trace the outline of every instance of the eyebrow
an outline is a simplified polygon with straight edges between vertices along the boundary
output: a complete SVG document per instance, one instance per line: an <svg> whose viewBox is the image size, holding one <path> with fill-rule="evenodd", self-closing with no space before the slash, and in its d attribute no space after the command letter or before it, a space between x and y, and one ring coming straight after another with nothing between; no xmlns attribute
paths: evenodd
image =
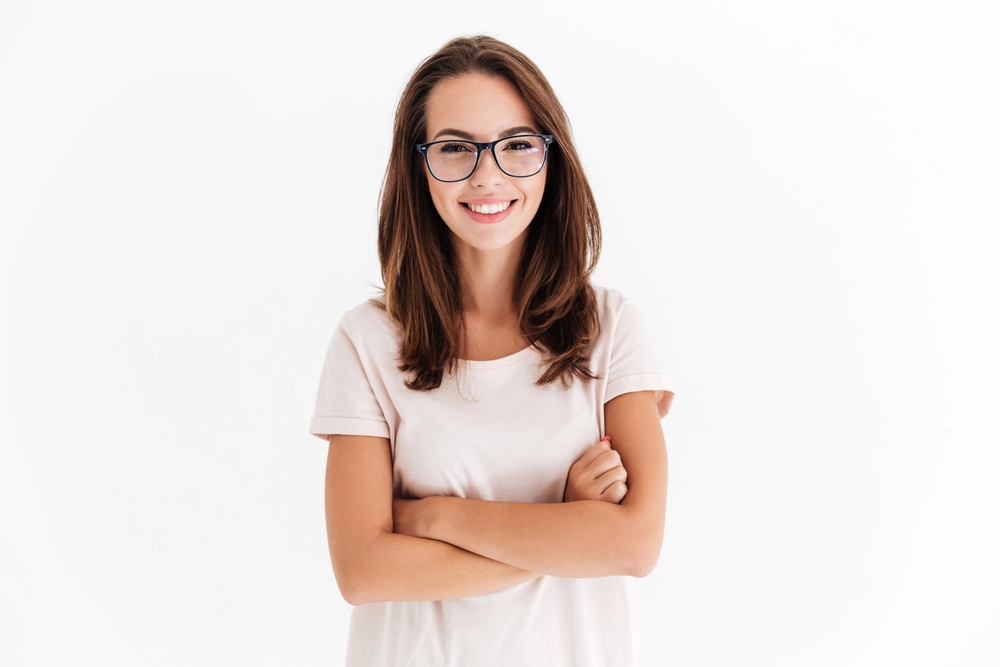
<svg viewBox="0 0 1000 667"><path fill-rule="evenodd" d="M438 132L431 141L433 141L444 135L449 135L470 141L475 141L474 137L470 133L460 130L452 128L445 128ZM535 134L538 132L534 129L526 126L519 126L505 130L499 134L500 139L521 134Z"/></svg>

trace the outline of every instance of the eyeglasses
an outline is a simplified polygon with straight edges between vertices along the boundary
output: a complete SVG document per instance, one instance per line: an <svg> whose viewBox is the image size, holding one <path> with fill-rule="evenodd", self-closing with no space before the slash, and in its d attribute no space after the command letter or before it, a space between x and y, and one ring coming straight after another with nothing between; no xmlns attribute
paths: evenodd
<svg viewBox="0 0 1000 667"><path fill-rule="evenodd" d="M556 143L553 135L524 134L509 137L490 142L478 142L459 140L445 140L419 144L415 145L416 150L423 155L431 175L436 179L443 182L457 182L469 178L475 171L481 154L486 151L491 152L497 165L503 173L511 177L522 178L533 176L540 172L545 163L549 144Z"/></svg>

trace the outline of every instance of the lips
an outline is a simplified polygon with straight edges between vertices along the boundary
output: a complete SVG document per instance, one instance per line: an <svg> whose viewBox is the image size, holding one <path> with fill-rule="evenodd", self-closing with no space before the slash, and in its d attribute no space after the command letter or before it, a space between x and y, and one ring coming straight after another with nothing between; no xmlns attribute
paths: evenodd
<svg viewBox="0 0 1000 667"><path fill-rule="evenodd" d="M494 199L490 200L475 200L461 203L467 215L475 221L481 223L492 223L499 222L507 217L515 207L519 200L501 200Z"/></svg>

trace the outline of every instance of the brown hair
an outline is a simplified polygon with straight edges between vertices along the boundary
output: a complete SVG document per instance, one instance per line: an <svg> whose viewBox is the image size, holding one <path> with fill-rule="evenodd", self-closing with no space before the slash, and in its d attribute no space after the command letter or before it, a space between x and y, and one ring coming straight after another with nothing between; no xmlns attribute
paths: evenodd
<svg viewBox="0 0 1000 667"><path fill-rule="evenodd" d="M537 382L540 386L572 374L582 379L594 379L589 367L590 346L599 329L596 299L589 278L599 257L601 242L600 223L594 198L572 141L569 120L546 79L534 63L507 44L486 36L453 39L420 65L406 85L396 111L391 152L381 194L378 227L378 249L382 272L386 312L401 328L399 369L414 374L407 387L425 391L439 387L444 373L454 370L463 334L463 315L459 280L449 233L431 200L420 155L413 144L425 141L427 95L442 79L467 74L505 77L519 92L543 133L556 136L549 151L545 191L525 241L515 293L521 333L531 344L549 353L548 366Z"/></svg>

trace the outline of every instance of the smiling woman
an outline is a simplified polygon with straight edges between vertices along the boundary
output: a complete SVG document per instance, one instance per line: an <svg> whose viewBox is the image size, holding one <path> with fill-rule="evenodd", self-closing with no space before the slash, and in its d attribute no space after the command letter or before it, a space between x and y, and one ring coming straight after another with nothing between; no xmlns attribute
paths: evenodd
<svg viewBox="0 0 1000 667"><path fill-rule="evenodd" d="M378 242L385 294L346 313L333 337L322 374L311 432L329 441L326 504L331 563L343 596L354 606L347 662L351 665L465 665L482 663L575 666L634 665L632 578L651 572L662 543L666 488L666 454L660 422L673 398L641 319L629 301L616 291L592 286L589 279L600 252L600 221L562 109L541 72L523 54L492 38L454 39L416 69L400 100L381 204Z"/></svg>

